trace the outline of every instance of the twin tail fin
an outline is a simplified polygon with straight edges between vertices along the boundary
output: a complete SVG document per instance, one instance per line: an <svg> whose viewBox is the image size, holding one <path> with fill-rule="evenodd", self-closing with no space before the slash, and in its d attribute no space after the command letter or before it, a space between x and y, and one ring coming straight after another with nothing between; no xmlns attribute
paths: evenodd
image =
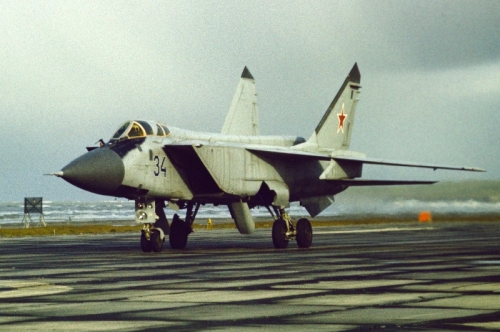
<svg viewBox="0 0 500 332"><path fill-rule="evenodd" d="M257 96L254 79L247 67L245 67L243 71L235 94L221 131L222 134L235 135L259 135L259 126L257 100Z"/></svg>
<svg viewBox="0 0 500 332"><path fill-rule="evenodd" d="M360 82L361 76L356 62L339 90L307 143L317 146L320 150L321 148L328 149L345 150L349 149L350 142L355 115L355 111L358 100L361 87Z"/></svg>

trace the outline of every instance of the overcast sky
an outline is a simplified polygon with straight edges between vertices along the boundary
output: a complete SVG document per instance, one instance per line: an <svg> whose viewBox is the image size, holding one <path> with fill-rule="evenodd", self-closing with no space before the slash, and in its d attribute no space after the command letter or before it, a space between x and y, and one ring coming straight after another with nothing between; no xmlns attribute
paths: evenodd
<svg viewBox="0 0 500 332"><path fill-rule="evenodd" d="M58 171L101 138L108 139L121 123L129 119L157 120L176 127L216 132L220 131L244 66L248 67L255 78L258 95L261 134L282 134L309 137L354 63L360 65L362 89L350 148L376 158L487 168L487 173L479 173L402 169L391 167L365 167L364 178L443 180L478 179L500 179L500 1L162 1L2 1L0 12L0 108L3 143L0 147L0 201L22 201L24 196L41 196L49 200L94 200L107 198L84 192L60 179L42 175Z"/></svg>

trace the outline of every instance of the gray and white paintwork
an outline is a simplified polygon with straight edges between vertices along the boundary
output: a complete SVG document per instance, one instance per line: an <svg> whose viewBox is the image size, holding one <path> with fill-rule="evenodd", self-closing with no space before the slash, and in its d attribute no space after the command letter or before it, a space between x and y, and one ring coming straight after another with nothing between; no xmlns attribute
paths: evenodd
<svg viewBox="0 0 500 332"><path fill-rule="evenodd" d="M147 121L130 121L123 125L110 141L98 148L89 148L89 152L74 160L56 174L72 184L94 193L136 200L136 221L145 224L140 240L144 251L160 251L166 234L170 234L170 242L173 248L183 248L200 204L227 205L239 231L244 234L253 233L255 226L250 209L256 206L266 206L276 220L273 229L273 242L277 248L285 248L289 239L296 237L300 247L309 247L312 240L312 231L308 219L303 219L295 227L285 210L291 202L299 201L313 218L331 204L334 196L351 186L423 184L434 183L429 181L360 180L363 164L372 164L470 171L484 171L476 168L454 167L373 159L349 150L356 109L361 89L360 82L361 74L355 64L310 138L259 135L255 80L245 66L221 133L195 132ZM162 210L165 202L175 210L186 208L187 214L184 222L175 215L170 226Z"/></svg>

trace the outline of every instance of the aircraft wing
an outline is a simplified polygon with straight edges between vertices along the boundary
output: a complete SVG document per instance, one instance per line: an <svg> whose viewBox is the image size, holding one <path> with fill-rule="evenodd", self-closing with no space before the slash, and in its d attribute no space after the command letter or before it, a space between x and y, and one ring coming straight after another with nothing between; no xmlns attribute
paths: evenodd
<svg viewBox="0 0 500 332"><path fill-rule="evenodd" d="M254 145L246 145L227 143L216 143L216 144L205 141L183 141L170 144L171 146L188 146L199 147L208 145L213 146L239 148L245 149L253 153L263 155L270 158L289 159L301 158L317 160L328 161L332 159L336 161L343 161L356 162L366 164L392 166L421 168L450 170L478 172L486 172L486 170L480 168L459 166L451 166L409 162L387 160L354 156L338 155L338 156L320 152L311 152L291 149L287 147Z"/></svg>
<svg viewBox="0 0 500 332"><path fill-rule="evenodd" d="M352 186L377 186L398 185L425 185L437 183L437 181L418 181L396 180L376 180L354 179L341 179L337 180L326 180L333 182L343 185Z"/></svg>
<svg viewBox="0 0 500 332"><path fill-rule="evenodd" d="M259 154L264 154L270 157L274 156L284 158L288 157L291 158L307 158L327 161L333 159L336 161L344 161L357 162L366 164L407 167L424 168L435 169L468 171L479 172L485 172L485 170L480 168L457 166L436 165L432 164L385 160L372 158L347 156L331 156L326 153L319 153L294 150L288 148L270 147L265 147L260 146L256 147L246 147L247 150Z"/></svg>
<svg viewBox="0 0 500 332"><path fill-rule="evenodd" d="M335 160L345 161L360 162L366 164L380 165L393 166L410 167L421 168L427 168L437 170L437 169L452 170L468 171L479 172L485 172L484 169L470 167L452 166L435 165L431 164L421 163L416 163L396 161L392 161L379 159L367 158L363 158L344 156L333 156L332 158Z"/></svg>

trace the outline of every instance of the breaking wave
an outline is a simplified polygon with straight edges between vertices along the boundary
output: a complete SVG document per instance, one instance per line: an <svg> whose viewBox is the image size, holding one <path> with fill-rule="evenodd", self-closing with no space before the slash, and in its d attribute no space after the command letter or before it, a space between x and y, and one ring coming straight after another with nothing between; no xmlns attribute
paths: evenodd
<svg viewBox="0 0 500 332"><path fill-rule="evenodd" d="M416 215L421 211L430 211L434 214L465 215L500 214L500 202L484 202L472 200L462 201L423 201L412 199L408 200L359 202L336 202L320 214L320 216L329 216L342 219L346 219L354 217L412 215ZM87 221L134 220L134 201L106 201L104 202L45 202L43 206L44 219L48 222L74 221L79 222ZM0 203L0 224L11 223L21 223L24 217L24 205L19 203ZM221 218L230 218L230 214L226 206L201 206L196 219ZM292 204L288 210L291 216L303 216L308 214L304 208L297 204ZM256 217L269 217L270 215L267 209L263 207L257 207L252 210L252 214ZM39 214L31 214L32 221L38 221ZM172 216L175 212L166 208L167 216Z"/></svg>

